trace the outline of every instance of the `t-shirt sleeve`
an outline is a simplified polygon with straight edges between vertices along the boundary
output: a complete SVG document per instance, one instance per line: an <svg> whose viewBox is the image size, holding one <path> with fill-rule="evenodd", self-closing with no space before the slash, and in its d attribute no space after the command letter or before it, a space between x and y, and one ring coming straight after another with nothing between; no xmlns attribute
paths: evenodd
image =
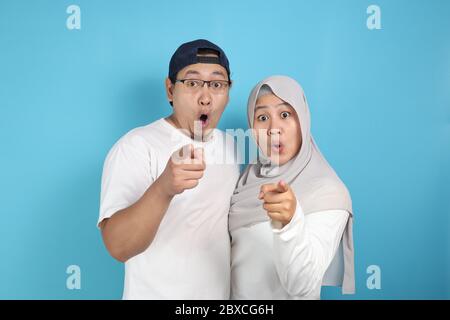
<svg viewBox="0 0 450 320"><path fill-rule="evenodd" d="M125 135L110 150L104 162L101 185L101 191L99 217L97 227L103 219L109 218L118 211L130 206L139 200L154 180L151 175L151 154L150 149L143 137L137 136L130 136Z"/></svg>

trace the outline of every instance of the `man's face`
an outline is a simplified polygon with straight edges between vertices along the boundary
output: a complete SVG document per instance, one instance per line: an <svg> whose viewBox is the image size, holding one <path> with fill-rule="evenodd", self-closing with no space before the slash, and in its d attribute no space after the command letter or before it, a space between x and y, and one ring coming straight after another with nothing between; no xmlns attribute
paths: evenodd
<svg viewBox="0 0 450 320"><path fill-rule="evenodd" d="M192 88L192 82L188 81L184 83L181 82L171 83L170 79L166 79L166 87L168 99L173 102L173 113L170 118L179 128L187 130L192 137L194 137L194 125L197 120L199 125L202 129L203 137L207 136L217 125L226 105L229 100L229 88L218 90L211 88L206 84L202 87ZM229 81L226 69L220 65L216 64L198 63L186 67L179 71L177 76L177 80L203 80L212 81L216 80Z"/></svg>

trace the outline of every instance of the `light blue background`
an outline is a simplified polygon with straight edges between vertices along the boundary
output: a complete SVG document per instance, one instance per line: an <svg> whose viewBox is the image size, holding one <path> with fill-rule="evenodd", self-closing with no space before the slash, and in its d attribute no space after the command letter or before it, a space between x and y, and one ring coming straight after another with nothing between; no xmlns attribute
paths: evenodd
<svg viewBox="0 0 450 320"><path fill-rule="evenodd" d="M102 165L107 152L117 139L131 129L151 122L170 113L163 86L171 54L181 43L198 38L207 38L223 47L229 56L234 82L230 102L220 123L220 128L246 128L245 110L247 95L254 84L267 75L288 74L301 83L309 100L312 116L312 130L321 149L351 191L354 203L357 291L355 296L341 296L339 288L324 288L324 299L446 299L450 298L450 193L450 1L440 1L248 1L22 1L0 0L0 298L121 299L123 284L123 266L107 254L96 226L98 214ZM66 290L66 267L72 264L81 266L82 290ZM368 30L366 9L371 3L381 6L382 30ZM381 290L369 290L366 286L368 265L379 265L382 271ZM66 29L67 8L72 3L81 7L81 30Z"/></svg>

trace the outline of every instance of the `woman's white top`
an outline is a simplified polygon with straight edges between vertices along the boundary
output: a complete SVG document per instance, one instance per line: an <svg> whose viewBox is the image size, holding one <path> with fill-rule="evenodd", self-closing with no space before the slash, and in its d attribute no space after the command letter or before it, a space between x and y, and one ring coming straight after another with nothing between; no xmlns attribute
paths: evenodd
<svg viewBox="0 0 450 320"><path fill-rule="evenodd" d="M280 229L277 222L268 221L237 229L231 232L232 241L231 258L231 299L320 299L320 294L323 277L338 250L348 217L348 212L344 210L328 210L305 215L297 201L296 211L289 224Z"/></svg>

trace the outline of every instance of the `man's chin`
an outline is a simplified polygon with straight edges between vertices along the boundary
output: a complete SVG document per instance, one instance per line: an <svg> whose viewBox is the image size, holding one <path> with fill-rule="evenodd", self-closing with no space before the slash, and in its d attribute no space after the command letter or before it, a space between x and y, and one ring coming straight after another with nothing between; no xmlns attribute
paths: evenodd
<svg viewBox="0 0 450 320"><path fill-rule="evenodd" d="M216 124L214 123L209 123L205 126L202 126L200 121L198 122L196 122L194 126L194 135L197 139L198 138L202 137L202 140L206 140L204 139L210 136L210 135L214 130L216 126Z"/></svg>
<svg viewBox="0 0 450 320"><path fill-rule="evenodd" d="M214 129L215 128L204 128L203 130L202 128L201 134L197 134L199 133L195 132L195 139L198 140L207 141L211 135Z"/></svg>

